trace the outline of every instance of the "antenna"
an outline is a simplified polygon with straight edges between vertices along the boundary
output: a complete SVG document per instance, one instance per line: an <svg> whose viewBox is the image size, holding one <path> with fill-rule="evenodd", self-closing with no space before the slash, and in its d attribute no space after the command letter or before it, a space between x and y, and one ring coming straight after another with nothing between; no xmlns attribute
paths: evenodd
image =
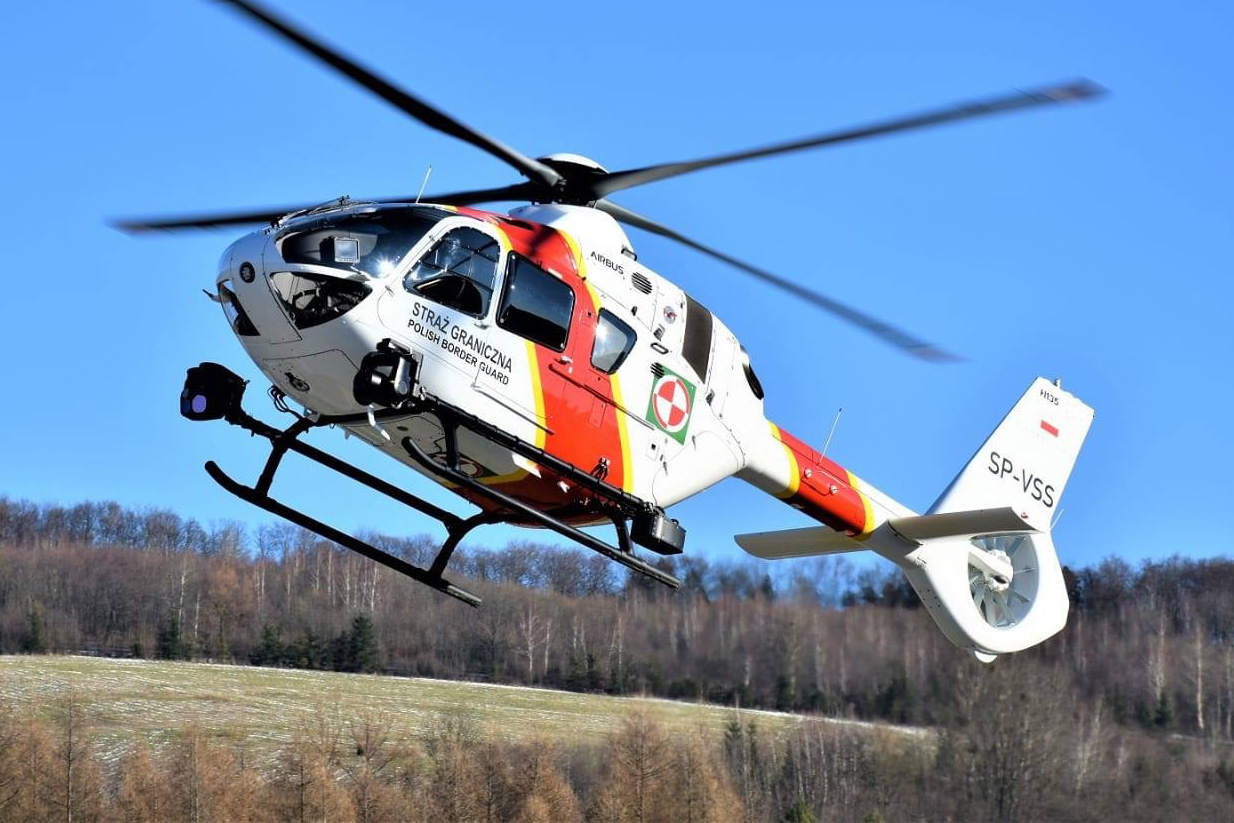
<svg viewBox="0 0 1234 823"><path fill-rule="evenodd" d="M822 449L821 453L825 456L830 443L834 434L843 411L841 406L837 411L832 424L828 435Z"/></svg>
<svg viewBox="0 0 1234 823"><path fill-rule="evenodd" d="M427 169L420 188L415 199L417 205L420 201L421 197L434 167L430 164Z"/></svg>

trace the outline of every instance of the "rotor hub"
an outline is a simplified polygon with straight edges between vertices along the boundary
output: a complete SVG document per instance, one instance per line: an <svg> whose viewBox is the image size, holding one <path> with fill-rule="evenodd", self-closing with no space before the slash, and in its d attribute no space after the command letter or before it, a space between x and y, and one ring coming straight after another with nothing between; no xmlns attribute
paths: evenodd
<svg viewBox="0 0 1234 823"><path fill-rule="evenodd" d="M1008 590L1013 578L999 573L986 573L985 578L986 585L989 590L993 592L1004 592ZM993 559L1009 563L1009 558L1006 552L997 549L989 552Z"/></svg>
<svg viewBox="0 0 1234 823"><path fill-rule="evenodd" d="M593 159L575 153L561 152L536 159L541 163L560 174L562 179L553 190L550 202L560 203L568 205L592 205L597 199L591 187L591 182L607 175L609 171Z"/></svg>

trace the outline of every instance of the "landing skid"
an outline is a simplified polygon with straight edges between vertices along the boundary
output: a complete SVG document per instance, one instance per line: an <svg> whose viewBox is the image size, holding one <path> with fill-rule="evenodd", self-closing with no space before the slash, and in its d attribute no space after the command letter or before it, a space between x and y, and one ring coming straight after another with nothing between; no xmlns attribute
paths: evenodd
<svg viewBox="0 0 1234 823"><path fill-rule="evenodd" d="M298 417L292 425L281 430L249 415L241 407L244 381L213 363L190 370L181 402L183 415L195 420L220 419L270 441L271 452L255 485L247 486L230 477L212 460L205 464L206 471L222 488L251 504L302 527L475 608L482 599L450 582L443 576L450 558L463 538L478 526L514 521L533 522L671 588L680 587L680 580L634 556L626 519L649 507L640 500L436 398L427 395L399 408L373 413L376 420L430 413L439 419L446 438L446 462L433 459L409 437L400 442L411 458L430 473L494 504L498 508L463 518L298 439L309 430L324 426L367 422L369 415ZM443 524L448 535L429 569L420 568L270 497L269 492L282 459L290 450L385 495ZM569 524L550 512L542 511L478 481L461 470L457 435L460 427L533 460L595 494L604 504L595 511L613 521L619 545L613 546ZM275 393L275 408L294 414Z"/></svg>

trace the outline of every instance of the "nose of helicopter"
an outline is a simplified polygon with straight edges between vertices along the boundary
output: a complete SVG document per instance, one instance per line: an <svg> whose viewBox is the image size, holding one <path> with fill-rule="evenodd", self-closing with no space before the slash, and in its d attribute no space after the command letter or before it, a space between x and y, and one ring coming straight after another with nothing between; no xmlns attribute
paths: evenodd
<svg viewBox="0 0 1234 823"><path fill-rule="evenodd" d="M360 409L350 390L359 360L374 346L362 324L347 321L331 322L359 303L373 291L368 284L308 271L294 271L281 257L272 239L262 232L255 232L233 243L221 256L216 281L219 300L232 328L248 354L273 384L304 407L328 414L354 413Z"/></svg>
<svg viewBox="0 0 1234 823"><path fill-rule="evenodd" d="M271 238L263 232L253 232L232 244L221 256L216 281L219 297L233 329L243 342L278 344L301 340L301 336L286 314L280 307L266 275L264 264L270 252Z"/></svg>

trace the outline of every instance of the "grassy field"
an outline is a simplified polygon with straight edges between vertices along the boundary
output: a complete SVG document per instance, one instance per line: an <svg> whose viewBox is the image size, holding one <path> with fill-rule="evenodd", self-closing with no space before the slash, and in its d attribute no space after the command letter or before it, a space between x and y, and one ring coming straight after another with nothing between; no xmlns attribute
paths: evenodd
<svg viewBox="0 0 1234 823"><path fill-rule="evenodd" d="M653 699L621 698L520 687L435 680L192 663L55 656L0 656L0 702L29 705L48 713L55 712L56 698L72 688L85 703L105 760L122 752L133 735L142 734L156 746L192 722L223 738L244 743L258 754L271 754L290 736L296 724L323 708L349 720L366 708L386 712L404 733L421 734L444 716L465 715L492 733L519 740L539 733L576 742L604 739L630 711L640 707L671 729L692 730L702 727L719 733L734 714L730 708ZM743 721L753 719L768 733L782 732L804 721L801 716L776 712L742 711ZM915 734L917 730L854 724L895 733Z"/></svg>

